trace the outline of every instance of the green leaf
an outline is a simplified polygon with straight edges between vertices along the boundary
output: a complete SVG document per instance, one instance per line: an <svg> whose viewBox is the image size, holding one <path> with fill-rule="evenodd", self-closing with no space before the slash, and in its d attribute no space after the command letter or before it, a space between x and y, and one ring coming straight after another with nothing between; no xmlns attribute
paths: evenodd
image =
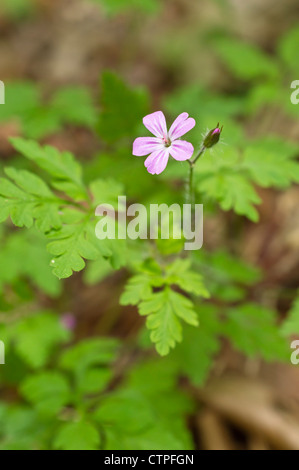
<svg viewBox="0 0 299 470"><path fill-rule="evenodd" d="M118 433L111 429L108 430L105 450L166 450L164 449L173 450L191 450L192 448L191 439L186 439L182 431L178 436L176 430L172 429L165 423L160 423L147 429L137 435L129 435L122 433ZM181 428L183 428L182 424Z"/></svg>
<svg viewBox="0 0 299 470"><path fill-rule="evenodd" d="M126 263L126 241L119 239L106 239L99 241L96 236L96 228L94 206L100 202L117 203L122 186L112 181L95 180L90 186L92 194L93 202L82 180L82 172L81 167L69 152L61 152L51 147L41 147L37 143L18 138L11 141L17 150L30 159L34 160L37 164L55 178L51 183L54 188L64 192L74 201L67 199L61 199L53 195L43 181L36 176L10 169L9 173L29 194L17 187L7 180L2 180L2 199L0 196L0 221L5 220L10 213L15 225L30 227L36 217L36 226L47 233L48 238L54 240L48 244L48 250L54 257L51 261L54 274L61 279L71 276L73 271L81 271L85 266L85 259L94 260L102 256L108 259L113 267L117 269ZM63 227L59 217L59 224L54 222L59 213L63 222ZM7 203L7 197L12 197L11 208ZM84 200L84 205L77 202ZM49 232L52 228L57 229Z"/></svg>
<svg viewBox="0 0 299 470"><path fill-rule="evenodd" d="M107 179L105 180L99 179L93 181L90 185L90 191L94 200L95 206L101 205L106 206L104 205L108 204L112 205L115 209L118 209L118 197L124 195L124 188L122 184L112 179ZM126 210L126 207L120 207L121 209Z"/></svg>
<svg viewBox="0 0 299 470"><path fill-rule="evenodd" d="M221 37L215 44L215 49L224 62L236 77L245 80L251 80L263 76L265 77L276 78L278 74L278 68L274 61L259 48L252 44L246 43L236 39Z"/></svg>
<svg viewBox="0 0 299 470"><path fill-rule="evenodd" d="M152 404L156 405L156 401L154 398L160 397L168 395L172 391L176 389L177 383L177 369L176 365L172 360L172 354L165 358L156 357L136 363L130 371L128 379L128 386L132 388L137 389L144 395L150 399ZM171 408L166 410L172 413L177 411L175 411ZM151 381L146 380L149 376L153 377Z"/></svg>
<svg viewBox="0 0 299 470"><path fill-rule="evenodd" d="M99 284L104 279L113 273L114 271L110 263L105 258L100 258L94 261L90 261L87 265L84 271L83 276L84 283L88 285L92 285Z"/></svg>
<svg viewBox="0 0 299 470"><path fill-rule="evenodd" d="M276 323L275 313L268 309L257 304L246 304L239 307L229 310L227 314L227 320L223 326L223 332L231 340L233 345L249 357L254 357L259 356L268 361L278 360L289 361L289 347L286 340L283 337Z"/></svg>
<svg viewBox="0 0 299 470"><path fill-rule="evenodd" d="M55 449L62 450L99 450L100 444L100 438L99 433L95 426L88 422L83 420L78 422L66 423L61 425L57 432L53 445Z"/></svg>
<svg viewBox="0 0 299 470"><path fill-rule="evenodd" d="M168 354L170 349L174 347L176 343L182 341L182 329L180 319L194 326L198 326L198 320L191 301L185 297L173 291L169 288L166 288L160 292L154 293L147 299L142 301L139 305L139 311L140 315L147 315L147 320L146 325L151 331L151 340L155 343L158 353L163 356Z"/></svg>
<svg viewBox="0 0 299 470"><path fill-rule="evenodd" d="M38 374L30 376L21 384L21 391L24 397L41 413L47 415L55 415L70 401L70 394L69 385L65 377L57 372L42 372Z"/></svg>
<svg viewBox="0 0 299 470"><path fill-rule="evenodd" d="M194 170L198 183L202 178L202 176L211 176L216 175L219 173L228 172L235 173L236 169L237 169L240 162L240 154L237 148L233 147L220 147L220 144L217 144L216 150L210 151L206 151L201 158L199 163L195 166Z"/></svg>
<svg viewBox="0 0 299 470"><path fill-rule="evenodd" d="M6 168L5 172L14 182L13 184L9 179L0 178L0 222L4 221L9 215L16 226L30 228L35 221L37 226L41 231L46 232L53 228L57 229L61 226L61 222L59 214L59 208L60 200L54 195L43 181L37 176L25 170L17 170L13 168Z"/></svg>
<svg viewBox="0 0 299 470"><path fill-rule="evenodd" d="M64 191L72 198L76 200L83 200L87 198L85 186L82 181L82 170L80 164L75 159L73 155L69 152L59 152L56 148L49 146L42 147L36 142L19 138L13 138L11 141L15 149L27 158L34 161L39 166L57 180L54 186L58 189Z"/></svg>
<svg viewBox="0 0 299 470"><path fill-rule="evenodd" d="M295 299L286 319L283 323L281 329L282 334L286 336L292 335L299 334L299 292L296 299Z"/></svg>
<svg viewBox="0 0 299 470"><path fill-rule="evenodd" d="M143 300L146 300L152 294L152 287L158 287L176 285L186 292L207 298L209 297L209 293L204 286L202 277L199 273L191 271L190 266L190 261L186 259L178 259L165 268L165 273L162 273L161 269L158 265L152 270L148 263L148 262L152 260L148 260L139 267L140 274L138 274L130 278L126 286L125 290L120 299L121 305L136 305Z"/></svg>
<svg viewBox="0 0 299 470"><path fill-rule="evenodd" d="M105 389L108 385L113 376L112 372L107 368L93 368L86 371L82 376L78 382L78 390L82 395L88 394L99 393Z"/></svg>
<svg viewBox="0 0 299 470"><path fill-rule="evenodd" d="M148 113L148 97L144 90L139 89L133 90L129 88L113 72L105 71L102 77L102 100L101 98L102 110L98 124L98 131L103 140L112 143L122 138L127 137L131 138L135 135L137 126L142 122L142 118Z"/></svg>
<svg viewBox="0 0 299 470"><path fill-rule="evenodd" d="M223 172L222 174L217 174L208 176L202 181L198 187L199 191L205 193L210 198L219 201L221 208L226 211L232 209L238 214L245 216L254 222L258 222L258 213L253 205L258 204L262 201L252 186L245 177L237 173L227 173Z"/></svg>
<svg viewBox="0 0 299 470"><path fill-rule="evenodd" d="M79 381L83 380L83 376L85 375L87 370L96 366L104 366L112 363L116 358L119 345L117 340L106 338L96 338L94 339L90 339L84 340L63 352L59 363L61 368L66 370L71 371L75 374Z"/></svg>
<svg viewBox="0 0 299 470"><path fill-rule="evenodd" d="M61 89L56 92L49 103L45 103L41 95L41 91L35 83L27 82L8 82L6 85L6 105L0 107L0 121L18 120L26 137L34 139L39 139L59 131L66 124L72 124L77 126L94 127L96 120L96 111L93 105L90 94L87 88L75 86ZM12 0L26 2L27 0Z"/></svg>
<svg viewBox="0 0 299 470"><path fill-rule="evenodd" d="M13 284L20 279L24 277L32 282L36 286L48 295L55 297L61 292L62 285L56 277L52 275L49 265L50 261L50 255L46 252L45 245L45 241L41 234L35 230L29 230L10 233L4 232L4 236L0 238L2 246L1 251L1 262L2 268L0 272L0 291L3 284Z"/></svg>
<svg viewBox="0 0 299 470"><path fill-rule="evenodd" d="M94 225L90 218L89 214L86 215L82 214L79 223L71 225L64 225L62 228L51 235L55 240L46 245L48 250L54 257L51 261L51 265L53 268L53 273L60 279L70 277L74 271L81 271L85 266L84 258L90 260L95 259L100 256L101 245L96 238L94 232ZM77 216L76 211L75 212L75 217Z"/></svg>
<svg viewBox="0 0 299 470"><path fill-rule="evenodd" d="M185 259L178 259L166 268L166 278L169 285L175 284L185 291L205 298L209 298L209 293L203 284L203 280L202 276L198 273L191 270L191 264L189 260Z"/></svg>
<svg viewBox="0 0 299 470"><path fill-rule="evenodd" d="M53 273L60 279L70 277L73 271L80 271L85 267L85 263L84 259L91 260L95 260L101 256L109 260L113 268L117 269L124 264L126 259L125 246L125 240L111 239L98 240L96 236L96 223L93 217L93 209L87 213L82 212L75 209L71 209L67 211L65 209L62 220L65 224L61 229L52 232L48 234L48 238L54 240L47 245L48 251L54 256L50 263L53 269Z"/></svg>
<svg viewBox="0 0 299 470"><path fill-rule="evenodd" d="M36 85L30 82L15 82L11 83L5 83L5 105L0 107L0 121L7 121L13 119L20 119L20 116L27 116L38 105L40 98L40 92Z"/></svg>
<svg viewBox="0 0 299 470"><path fill-rule="evenodd" d="M126 239L121 239L116 238L114 239L106 239L98 241L98 247L101 254L105 259L109 260L110 264L113 269L119 269L123 266L125 266L128 260L127 257L128 253L127 250ZM116 229L117 231L117 224Z"/></svg>
<svg viewBox="0 0 299 470"><path fill-rule="evenodd" d="M96 111L93 105L89 91L85 88L72 86L58 90L52 98L51 105L53 112L61 118L62 122L77 125L89 127L93 127L96 122Z"/></svg>
<svg viewBox="0 0 299 470"><path fill-rule="evenodd" d="M221 330L220 321L217 314L217 309L211 305L201 305L199 309L200 313L200 328L184 327L184 341L177 346L175 350L171 352L170 357L175 363L178 368L180 373L186 374L189 379L196 385L203 385L208 376L213 364L213 360L215 356L219 351L221 345L219 337Z"/></svg>
<svg viewBox="0 0 299 470"><path fill-rule="evenodd" d="M1 428L0 435L0 450L32 450L40 449L40 441L41 437L45 431L45 425L39 418L35 410L19 405L0 405L0 424Z"/></svg>
<svg viewBox="0 0 299 470"><path fill-rule="evenodd" d="M120 305L137 305L140 301L149 297L152 292L151 285L151 281L152 281L151 277L146 274L139 274L130 278L126 286L125 291L121 296L120 301Z"/></svg>
<svg viewBox="0 0 299 470"><path fill-rule="evenodd" d="M195 173L198 191L203 194L209 199L218 201L222 209L226 210L233 209L238 215L243 215L256 222L259 217L254 205L261 202L251 183L253 182L265 187L276 187L283 188L288 186L293 182L299 182L299 166L295 159L297 152L296 146L277 138L270 137L258 140L247 145L242 155L236 149L228 147L214 153L206 153L199 164L195 169Z"/></svg>
<svg viewBox="0 0 299 470"><path fill-rule="evenodd" d="M130 305L128 304L136 305L142 300L144 300L148 298L152 292L152 287L160 287L166 283L166 279L162 275L162 271L160 267L153 259L150 258L145 260L142 264L138 266L138 273L130 278L126 285L124 293L121 295L120 302L121 305Z"/></svg>
<svg viewBox="0 0 299 470"><path fill-rule="evenodd" d="M195 254L199 261L199 265L203 271L207 280L207 278L222 284L226 287L235 283L243 284L247 286L251 286L260 280L261 274L258 268L246 263L242 260L230 254L223 250L219 250L214 252L206 252L201 250Z"/></svg>
<svg viewBox="0 0 299 470"><path fill-rule="evenodd" d="M299 183L299 165L296 160L289 157L296 157L297 149L294 148L291 154L285 146L281 145L279 139L275 147L275 141L266 141L256 142L255 145L250 146L245 149L242 167L248 171L254 182L263 187L272 187L285 188L289 186L294 182Z"/></svg>
<svg viewBox="0 0 299 470"><path fill-rule="evenodd" d="M289 31L283 36L278 45L278 51L281 57L289 68L293 73L298 73L299 71L297 56L298 54L299 30L299 26L295 26L294 28Z"/></svg>
<svg viewBox="0 0 299 470"><path fill-rule="evenodd" d="M62 125L59 116L52 109L45 105L38 105L36 108L32 109L28 115L19 117L22 118L22 122L23 132L26 137L32 139L41 139L45 136L53 134L60 131Z"/></svg>
<svg viewBox="0 0 299 470"><path fill-rule="evenodd" d="M54 347L67 341L70 336L69 332L63 328L59 321L59 318L49 313L42 313L42 312L34 316L23 319L13 326L13 331L12 338L16 352L33 368L37 368L45 366L49 359Z"/></svg>
<svg viewBox="0 0 299 470"><path fill-rule="evenodd" d="M131 397L132 402L137 401L138 412L126 418L128 411L132 405L123 401L124 410L119 410L123 417L123 422L111 428L112 435L108 432L109 428L105 428L107 441L106 449L142 449L146 450L153 449L188 449L192 448L192 439L186 426L185 417L193 411L193 404L189 397L177 387L177 367L169 356L165 358L155 358L137 363L130 372L129 378L125 386L126 397ZM141 428L142 421L135 418L139 416L139 408L141 413L147 413L149 422ZM106 415L109 420L109 412L106 408ZM147 377L151 377L150 382Z"/></svg>
<svg viewBox="0 0 299 470"><path fill-rule="evenodd" d="M176 285L187 292L204 297L209 297L209 294L203 284L202 277L197 273L190 270L190 261L186 259L178 259L166 267L163 273L160 267L149 259L139 266L141 273L134 276L128 281L125 290L120 299L120 305L138 305L139 315L148 315L146 325L151 331L151 339L156 345L157 351L162 355L168 354L169 350L175 346L175 343L182 340L180 319L194 326L198 325L197 315L194 311L193 303L187 298L171 289L171 286ZM153 293L153 287L161 288L163 285L163 290Z"/></svg>
<svg viewBox="0 0 299 470"><path fill-rule="evenodd" d="M156 416L162 417L163 416L166 422L174 423L176 417L183 416L191 412L193 408L193 404L189 396L177 387L178 369L176 362L172 359L175 357L171 354L164 358L159 357L151 358L147 360L143 360L135 365L130 372L127 384L131 388L137 389L141 392L143 396L147 398L155 411ZM153 378L148 382L148 377Z"/></svg>
<svg viewBox="0 0 299 470"><path fill-rule="evenodd" d="M233 118L238 116L244 112L244 99L241 95L239 96L226 95L217 93L215 89L211 91L197 83L194 85L189 83L171 92L164 100L165 107L173 117L177 116L184 110L187 112L196 120L197 126L188 133L188 140L190 139L194 145L198 146L198 139L199 135L198 124L205 133L207 127L214 128L218 121L225 122L225 141L231 143L231 138L228 139L229 122L232 121L233 129L233 136L238 136L240 132L236 123Z"/></svg>
<svg viewBox="0 0 299 470"><path fill-rule="evenodd" d="M250 88L246 97L246 102L243 109L243 112L246 111L252 115L257 115L257 113L267 106L273 109L273 105L279 106L283 107L287 98L290 102L289 97L285 97L285 90L279 89L277 83L272 81L264 81Z"/></svg>
<svg viewBox="0 0 299 470"><path fill-rule="evenodd" d="M159 7L159 4L157 0L125 0L127 1L121 0L92 0L93 2L98 3L102 6L107 14L112 15L116 15L131 9L136 10L147 13L156 13Z"/></svg>
<svg viewBox="0 0 299 470"><path fill-rule="evenodd" d="M1 12L4 12L4 15L14 20L15 19L21 19L28 16L30 14L34 12L34 4L31 3L26 0L2 0L2 3L0 9Z"/></svg>
<svg viewBox="0 0 299 470"><path fill-rule="evenodd" d="M102 400L100 405L93 414L93 419L104 427L112 426L123 433L128 434L134 434L139 432L154 423L154 416L149 402L136 390L125 389L123 390L118 390ZM132 404L136 412L132 413Z"/></svg>

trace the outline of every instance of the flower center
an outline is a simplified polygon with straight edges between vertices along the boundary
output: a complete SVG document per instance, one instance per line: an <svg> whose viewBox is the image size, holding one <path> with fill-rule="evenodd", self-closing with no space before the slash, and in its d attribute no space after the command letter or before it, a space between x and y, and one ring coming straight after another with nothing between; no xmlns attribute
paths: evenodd
<svg viewBox="0 0 299 470"><path fill-rule="evenodd" d="M167 148L171 146L171 139L170 141L169 137L164 136L162 139L165 147Z"/></svg>

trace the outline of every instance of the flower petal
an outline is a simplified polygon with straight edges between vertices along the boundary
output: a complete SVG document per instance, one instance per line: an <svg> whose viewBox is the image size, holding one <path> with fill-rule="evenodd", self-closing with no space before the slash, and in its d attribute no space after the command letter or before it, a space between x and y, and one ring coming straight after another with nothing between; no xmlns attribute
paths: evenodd
<svg viewBox="0 0 299 470"><path fill-rule="evenodd" d="M192 144L186 141L178 140L177 140L173 142L169 148L170 153L174 159L180 161L184 161L189 159L193 156L194 148Z"/></svg>
<svg viewBox="0 0 299 470"><path fill-rule="evenodd" d="M159 139L154 137L138 137L140 138L136 138L133 144L133 155L138 156L144 156L149 154L163 147L164 148L163 142Z"/></svg>
<svg viewBox="0 0 299 470"><path fill-rule="evenodd" d="M188 118L188 113L182 113L175 120L170 128L169 132L169 136L171 140L175 140L177 139L189 131L194 127L196 123L194 119L192 118Z"/></svg>
<svg viewBox="0 0 299 470"><path fill-rule="evenodd" d="M143 122L146 128L153 134L158 138L162 138L167 136L167 129L165 117L163 113L164 112L158 111L144 117Z"/></svg>
<svg viewBox="0 0 299 470"><path fill-rule="evenodd" d="M158 174L162 173L165 168L166 168L169 156L169 150L168 148L164 148L161 150L159 150L152 153L145 161L145 165L146 167L148 172L152 174Z"/></svg>

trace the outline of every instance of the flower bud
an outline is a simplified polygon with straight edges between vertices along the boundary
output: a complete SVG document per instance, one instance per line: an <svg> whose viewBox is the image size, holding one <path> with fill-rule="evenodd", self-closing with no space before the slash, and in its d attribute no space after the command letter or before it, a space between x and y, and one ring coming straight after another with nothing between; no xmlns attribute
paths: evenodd
<svg viewBox="0 0 299 470"><path fill-rule="evenodd" d="M219 142L220 137L223 127L223 125L220 129L219 124L219 122L215 128L209 131L205 138L204 137L203 146L206 148L210 148Z"/></svg>

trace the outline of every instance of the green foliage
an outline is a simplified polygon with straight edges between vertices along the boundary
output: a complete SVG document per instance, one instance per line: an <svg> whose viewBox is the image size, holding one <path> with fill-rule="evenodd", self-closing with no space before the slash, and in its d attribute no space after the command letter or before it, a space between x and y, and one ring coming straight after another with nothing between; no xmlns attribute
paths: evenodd
<svg viewBox="0 0 299 470"><path fill-rule="evenodd" d="M119 184L97 180L90 185L90 189L85 185L82 179L82 168L70 152L61 152L50 146L41 147L35 142L16 138L11 140L17 150L30 160L32 160L52 177L50 184L59 194L54 193L40 177L26 170L18 170L6 167L5 171L11 180L2 178L0 193L0 220L4 221L10 215L12 221L16 226L30 228L34 223L51 241L48 245L48 251L54 256L51 261L54 274L61 279L71 276L72 272L82 270L85 265L84 259L95 259L101 256L111 259L112 265L117 268L124 262L118 243L123 247L123 242L106 240L99 242L95 235L95 208L97 203L116 201L120 190ZM65 197L61 196L61 192L65 192Z"/></svg>
<svg viewBox="0 0 299 470"><path fill-rule="evenodd" d="M270 138L257 141L245 149L242 167L249 172L250 176L254 182L262 187L275 187L281 189L286 188L294 182L299 183L299 166L296 158L298 150L296 146L283 141L279 139Z"/></svg>
<svg viewBox="0 0 299 470"><path fill-rule="evenodd" d="M91 96L89 91L87 88L81 87L69 87L60 89L53 96L50 105L53 113L61 124L67 123L79 126L85 126L92 129L96 121L96 111L93 105Z"/></svg>
<svg viewBox="0 0 299 470"><path fill-rule="evenodd" d="M262 277L258 268L248 265L241 260L228 254L226 251L217 251L209 253L202 250L196 255L196 266L202 270L205 280L212 297L220 300L228 304L231 302L242 301L246 296L247 289L256 284Z"/></svg>
<svg viewBox="0 0 299 470"><path fill-rule="evenodd" d="M258 213L253 206L255 204L261 203L261 200L253 188L242 175L234 174L224 174L212 175L205 178L200 187L201 191L205 193L207 197L219 201L222 209L226 211L232 209L239 215L246 215L251 220L255 222L258 221Z"/></svg>
<svg viewBox="0 0 299 470"><path fill-rule="evenodd" d="M281 328L282 334L287 336L290 335L294 334L298 334L299 330L299 296L297 293L297 296L293 303L293 304L289 312L287 317L283 323Z"/></svg>
<svg viewBox="0 0 299 470"><path fill-rule="evenodd" d="M227 123L228 120L242 113L244 103L244 99L240 96L223 95L211 92L199 84L194 84L194 85L182 87L178 89L164 99L166 109L174 116L180 113L182 109L186 110L196 121L204 129L204 125L212 127L215 123L215 115L219 121ZM199 132L194 129L188 136ZM196 141L198 143L198 137Z"/></svg>
<svg viewBox="0 0 299 470"><path fill-rule="evenodd" d="M1 5L0 8L0 13L2 13L9 18L16 19L21 19L24 17L26 17L34 12L34 5L32 1L28 0L3 0Z"/></svg>
<svg viewBox="0 0 299 470"><path fill-rule="evenodd" d="M115 380L111 366L117 359L119 351L119 344L116 340L101 338L85 340L67 348L59 357L55 370L43 370L33 375L28 375L22 382L20 389L25 401L30 404L30 408L22 404L12 407L0 402L0 449L14 448L37 449L49 448L67 450L78 449L83 450L100 449L162 449L167 448L177 450L192 448L191 438L185 423L184 415L192 410L192 403L186 395L176 389L177 376L175 367L168 363L152 360L133 367L128 375L128 379L115 389L110 390L109 384ZM145 376L152 376L151 387L146 386ZM132 414L133 406L136 412Z"/></svg>
<svg viewBox="0 0 299 470"><path fill-rule="evenodd" d="M198 320L192 301L183 295L173 290L171 287L176 285L187 293L192 293L198 296L208 298L209 294L203 284L201 276L197 273L191 271L189 260L178 259L163 271L157 264L145 263L139 268L141 273L134 276L129 280L125 291L120 300L121 305L126 305L130 304L137 305L140 315L147 316L146 325L151 332L151 340L155 343L158 353L163 356L168 354L170 349L174 347L176 343L182 341L182 331L181 320L193 326L198 326ZM153 292L153 286L162 289L157 292Z"/></svg>
<svg viewBox="0 0 299 470"><path fill-rule="evenodd" d="M255 79L261 76L265 76L271 78L276 78L278 71L277 67L274 61L257 47L252 44L247 43L227 37L221 37L214 45L215 49L221 58L237 78L248 80Z"/></svg>
<svg viewBox="0 0 299 470"><path fill-rule="evenodd" d="M45 240L35 231L29 230L25 232L15 231L6 231L0 232L1 248L1 264L2 268L0 271L0 292L5 292L5 287L9 285L13 286L23 279L29 279L32 284L37 287L50 296L57 297L61 291L61 285L56 277L52 275L51 270L49 266L51 257L45 250Z"/></svg>
<svg viewBox="0 0 299 470"><path fill-rule="evenodd" d="M258 221L258 213L254 206L262 202L255 190L253 184L257 184L263 187L275 187L279 189L285 188L299 181L299 165L295 158L297 154L297 149L294 145L286 143L278 138L266 138L248 144L244 152L235 150L227 147L220 150L216 149L213 153L205 153L196 169L197 190L209 200L216 200L224 211L232 209L239 215L244 215L254 222Z"/></svg>
<svg viewBox="0 0 299 470"><path fill-rule="evenodd" d="M59 364L61 368L68 371L72 371L76 378L78 385L83 381L83 376L86 375L86 371L97 365L110 364L115 360L119 345L117 341L110 338L104 339L106 338L96 339L98 338L82 341L63 353L60 358Z"/></svg>
<svg viewBox="0 0 299 470"><path fill-rule="evenodd" d="M10 323L4 328L2 336L6 336L6 348L8 352L13 347L15 351L24 362L30 367L35 369L43 367L47 364L55 349L58 345L67 342L70 336L69 333L60 323L57 316L47 312L39 312L32 316L25 317L17 322Z"/></svg>
<svg viewBox="0 0 299 470"><path fill-rule="evenodd" d="M194 326L198 326L198 322L196 314L193 308L192 302L180 294L176 293L169 288L165 288L162 292L154 293L148 298L141 301L139 308L139 314L148 316L146 324L149 329L153 330L151 334L151 339L156 345L156 349L162 356L168 354L169 350L174 347L176 343L182 341L182 332L180 319L184 320L185 322Z"/></svg>
<svg viewBox="0 0 299 470"><path fill-rule="evenodd" d="M121 0L92 0L92 1L101 5L104 9L107 14L111 15L115 15L119 13L122 13L128 10L134 10L136 9L141 12L148 13L156 13L158 9L159 5L159 0L125 0L127 1Z"/></svg>
<svg viewBox="0 0 299 470"><path fill-rule="evenodd" d="M99 260L89 262L89 263L83 273L85 283L88 285L92 285L96 284L100 282L106 278L111 274L113 273L113 269L108 261L103 258L97 259Z"/></svg>
<svg viewBox="0 0 299 470"><path fill-rule="evenodd" d="M247 118L247 113L257 117L261 121L261 125L266 121L260 113L263 109L267 108L267 116L274 116L278 108L292 118L297 116L297 109L290 101L290 91L289 84L295 79L298 72L298 64L295 59L296 55L298 40L298 28L296 25L278 40L277 52L276 56L267 54L256 46L252 44L242 42L237 38L219 36L212 41L212 45L217 55L235 78L243 82L242 87L246 81L247 91L246 89L247 96L244 96L244 89L239 87L243 94L243 109L240 109L240 114ZM231 95L225 99L229 102L232 98Z"/></svg>
<svg viewBox="0 0 299 470"><path fill-rule="evenodd" d="M186 449L184 440L190 446L190 439L186 439L184 431L179 430L170 428L163 420L159 419L156 404L150 405L148 398L137 390L128 389L115 393L103 401L102 405L95 412L94 419L102 425L112 428L107 437L106 450L125 450L134 449L139 450L168 448L172 450L177 450L182 448ZM133 402L136 414L132 417L131 408ZM156 392L154 398L158 398ZM178 413L183 411L178 409ZM169 416L170 420L174 416ZM179 422L179 417L175 419Z"/></svg>
<svg viewBox="0 0 299 470"><path fill-rule="evenodd" d="M69 152L60 152L53 147L49 146L42 147L37 143L33 141L29 141L19 138L15 138L11 140L16 150L20 152L22 155L31 160L41 168L50 174L54 179L53 186L59 190L65 192L68 196L77 200L86 199L87 195L82 179L82 170L80 164L75 159L73 155Z"/></svg>
<svg viewBox="0 0 299 470"><path fill-rule="evenodd" d="M231 340L233 345L249 357L259 356L268 361L275 360L287 361L289 357L289 346L280 332L276 324L275 312L268 309L257 304L246 304L232 309L227 312L227 320L224 325L223 330L226 336Z"/></svg>
<svg viewBox="0 0 299 470"><path fill-rule="evenodd" d="M191 411L193 407L191 401L180 391L173 392L176 388L176 373L173 365L160 359L146 361L134 367L130 372L128 380L122 389L113 393L103 400L102 404L95 411L94 417L103 427L108 429L106 447L108 449L128 450L133 448L139 450L168 448L172 450L187 449L192 448L189 434L186 430L183 415ZM133 401L135 413L130 412ZM149 383L148 377L153 378Z"/></svg>
<svg viewBox="0 0 299 470"><path fill-rule="evenodd" d="M45 424L39 420L34 410L32 410L24 406L8 405L0 404L0 450L27 450L31 448L36 448L36 444L40 441L41 435L45 436Z"/></svg>
<svg viewBox="0 0 299 470"><path fill-rule="evenodd" d="M54 241L50 242L47 247L48 251L55 256L51 261L53 272L58 278L66 278L72 275L72 271L80 271L85 267L85 263L84 259L96 259L99 255L93 230L94 228L90 221L90 215L80 214L76 211L68 211L66 219L69 225L65 225L58 231L53 234Z"/></svg>
<svg viewBox="0 0 299 470"><path fill-rule="evenodd" d="M60 411L63 406L67 404L70 398L70 390L66 378L61 374L57 372L52 372L43 372L30 376L24 381L21 387L21 391L23 395L36 409L40 413L44 415L54 415Z"/></svg>
<svg viewBox="0 0 299 470"><path fill-rule="evenodd" d="M59 214L59 201L45 183L36 175L25 170L16 170L13 168L6 168L5 173L12 180L0 178L0 222L4 221L10 216L13 223L17 226L31 228L35 220L36 225L41 231L46 232L52 228L57 229L61 226Z"/></svg>
<svg viewBox="0 0 299 470"><path fill-rule="evenodd" d="M103 140L109 143L114 143L123 138L133 137L135 132L141 121L143 116L147 114L149 109L148 102L148 94L142 89L131 89L116 75L109 71L105 71L102 76L102 92L101 101L102 111L100 115L97 127L99 134Z"/></svg>
<svg viewBox="0 0 299 470"><path fill-rule="evenodd" d="M298 73L298 62L296 58L298 52L299 30L298 25L292 29L283 36L279 43L278 47L278 51L280 55L284 62L291 72Z"/></svg>
<svg viewBox="0 0 299 470"><path fill-rule="evenodd" d="M90 423L82 420L82 421L63 424L59 428L56 436L53 443L54 449L63 450L95 450L99 449L100 441L100 437L98 432L96 428Z"/></svg>
<svg viewBox="0 0 299 470"><path fill-rule="evenodd" d="M5 106L0 106L0 121L16 121L20 123L24 136L28 138L39 139L61 130L67 123L76 126L83 126L89 128L93 128L96 121L96 114L89 91L83 87L75 87L63 88L59 90L47 102L43 100L40 87L31 82L9 82L5 84Z"/></svg>
<svg viewBox="0 0 299 470"><path fill-rule="evenodd" d="M211 305L202 305L200 308L200 328L194 328L186 327L184 330L184 341L169 355L177 366L179 372L185 375L196 385L203 385L212 367L215 356L219 351L221 345L219 337L221 333L221 323L217 313L217 309Z"/></svg>

